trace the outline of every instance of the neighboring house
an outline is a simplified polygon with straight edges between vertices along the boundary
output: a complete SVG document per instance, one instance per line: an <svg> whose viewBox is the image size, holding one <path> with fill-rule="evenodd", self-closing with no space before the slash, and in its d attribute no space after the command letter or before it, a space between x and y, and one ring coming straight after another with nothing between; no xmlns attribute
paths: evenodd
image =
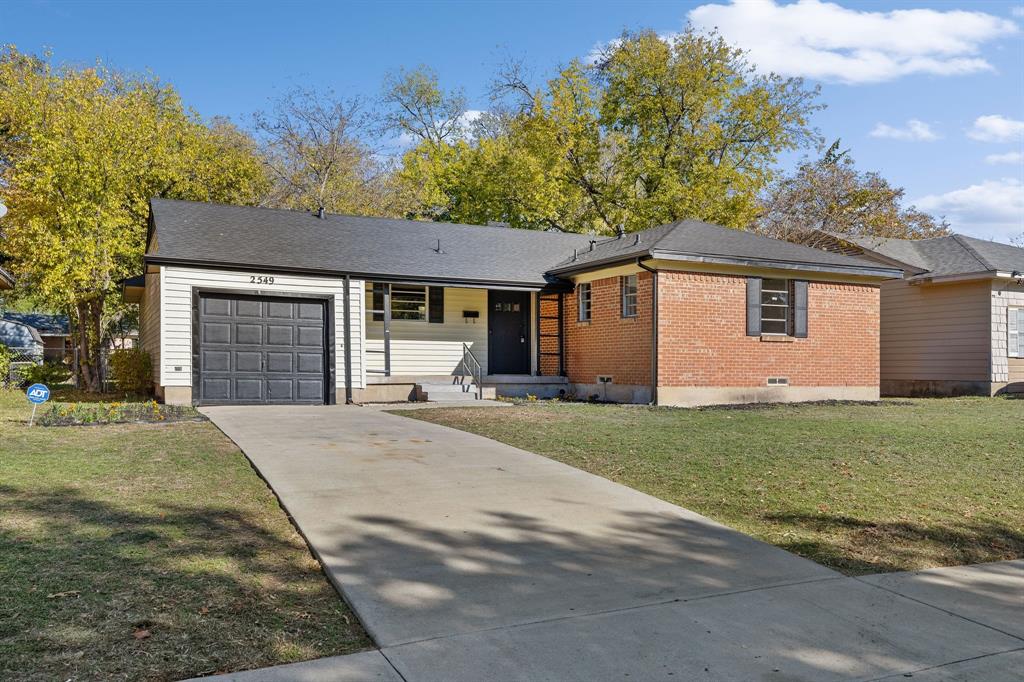
<svg viewBox="0 0 1024 682"><path fill-rule="evenodd" d="M18 312L5 312L2 317L5 322L14 323L32 328L41 339L43 358L48 361L63 361L70 349L70 337L68 317L61 315L33 312L22 313Z"/></svg>
<svg viewBox="0 0 1024 682"><path fill-rule="evenodd" d="M908 240L821 234L824 248L905 269L905 278L881 284L881 394L901 396L978 394L993 395L1003 392L1024 392L1024 249L958 234L922 240Z"/></svg>
<svg viewBox="0 0 1024 682"><path fill-rule="evenodd" d="M13 289L15 284L15 280L12 274L0 266L0 291L5 290Z"/></svg>
<svg viewBox="0 0 1024 682"><path fill-rule="evenodd" d="M6 319L0 319L0 344L15 351L20 355L35 358L43 358L44 341L35 328L23 323Z"/></svg>
<svg viewBox="0 0 1024 682"><path fill-rule="evenodd" d="M587 235L323 214L153 199L143 276L124 282L125 299L140 303L140 345L151 354L157 393L168 403L323 403L462 396L473 393L553 396L561 393L612 400L670 405L833 399L874 400L879 396L879 283L903 275L899 268L689 220L619 237L597 239Z"/></svg>

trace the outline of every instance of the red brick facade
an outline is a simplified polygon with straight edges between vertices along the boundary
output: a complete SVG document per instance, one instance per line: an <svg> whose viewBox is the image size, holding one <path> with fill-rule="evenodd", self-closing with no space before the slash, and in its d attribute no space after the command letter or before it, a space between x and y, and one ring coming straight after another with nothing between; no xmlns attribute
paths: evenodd
<svg viewBox="0 0 1024 682"><path fill-rule="evenodd" d="M760 337L746 336L746 278L742 276L659 271L659 337L658 358L659 386L765 386L768 377L787 377L791 386L878 386L879 379L879 287L870 285L810 282L808 289L808 338L783 337L789 342L766 342Z"/></svg>
<svg viewBox="0 0 1024 682"><path fill-rule="evenodd" d="M591 282L591 321L578 322L578 305L575 292L566 296L564 309L565 365L569 380L574 383L594 384L598 375L612 375L615 384L638 385L651 385L651 333L652 329L651 308L652 279L650 273L643 272L638 275L638 301L636 317L622 318L620 277L611 277Z"/></svg>
<svg viewBox="0 0 1024 682"><path fill-rule="evenodd" d="M658 273L658 385L680 387L764 387L768 377L787 377L791 386L879 386L879 288L872 285L810 282L808 289L808 337L773 342L746 335L746 280L745 276L662 271ZM571 383L594 384L598 375L611 375L617 385L649 386L651 382L652 274L639 273L638 314L634 319L621 317L620 278L612 277L591 282L592 308L591 322L579 322L576 292L566 296L564 309L565 367Z"/></svg>

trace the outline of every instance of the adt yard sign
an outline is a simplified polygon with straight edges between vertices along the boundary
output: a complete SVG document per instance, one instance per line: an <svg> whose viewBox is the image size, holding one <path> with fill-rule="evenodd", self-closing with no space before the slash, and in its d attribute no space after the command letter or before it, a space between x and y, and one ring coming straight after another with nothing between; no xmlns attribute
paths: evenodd
<svg viewBox="0 0 1024 682"><path fill-rule="evenodd" d="M28 399L33 405L33 410L30 419L29 426L33 425L37 405L44 403L49 400L50 394L50 389L45 385L36 383L30 386L26 392Z"/></svg>
<svg viewBox="0 0 1024 682"><path fill-rule="evenodd" d="M36 383L31 386L27 389L27 396L30 402L34 404L41 404L49 400L50 394L50 390L46 385Z"/></svg>

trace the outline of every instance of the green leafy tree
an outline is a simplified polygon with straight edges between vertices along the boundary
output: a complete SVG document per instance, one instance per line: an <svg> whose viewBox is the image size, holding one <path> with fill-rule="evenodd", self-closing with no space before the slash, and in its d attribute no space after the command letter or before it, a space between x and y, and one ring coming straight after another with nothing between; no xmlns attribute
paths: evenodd
<svg viewBox="0 0 1024 682"><path fill-rule="evenodd" d="M894 187L878 173L859 171L848 150L841 150L840 141L836 139L819 159L803 162L792 174L781 177L767 191L757 225L759 231L769 236L799 243L813 244L820 240L822 232L855 236L873 236L908 239L920 239L950 234L948 223L910 206L903 206L905 191L902 187Z"/></svg>
<svg viewBox="0 0 1024 682"><path fill-rule="evenodd" d="M254 204L266 190L267 181L252 139L230 124L219 120L207 125L183 105L175 90L153 78L119 73L99 64L89 68L53 67L47 59L24 54L9 46L0 51L0 198L11 210L2 222L2 251L11 257L10 264L24 290L49 308L69 313L79 353L80 380L88 390L99 390L98 362L106 318L119 314L118 280L140 272L150 197L163 197Z"/></svg>
<svg viewBox="0 0 1024 682"><path fill-rule="evenodd" d="M745 227L759 214L758 196L771 181L778 154L817 142L807 118L817 109L817 90L805 88L801 80L757 75L742 53L718 37L687 31L666 40L650 32L623 35L592 64L574 61L541 87L531 86L518 67L500 72L491 113L469 128L461 117L458 97L446 96L430 72L417 72L391 81L386 100L397 128L413 134L420 143L405 155L400 175L404 182L419 188L423 213L440 219L464 221L499 220L523 227L609 232L622 225L631 231L692 216L736 227Z"/></svg>

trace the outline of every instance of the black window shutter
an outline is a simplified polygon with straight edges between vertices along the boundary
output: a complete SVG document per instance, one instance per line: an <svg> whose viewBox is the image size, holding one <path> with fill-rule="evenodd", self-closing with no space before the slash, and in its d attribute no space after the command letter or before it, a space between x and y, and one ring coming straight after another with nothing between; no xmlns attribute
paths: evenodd
<svg viewBox="0 0 1024 682"><path fill-rule="evenodd" d="M431 286L428 290L428 319L430 323L444 323L444 288Z"/></svg>
<svg viewBox="0 0 1024 682"><path fill-rule="evenodd" d="M793 336L800 338L806 338L808 335L808 281L797 280L793 282Z"/></svg>
<svg viewBox="0 0 1024 682"><path fill-rule="evenodd" d="M755 277L747 277L747 287L746 306L747 310L746 317L746 334L749 336L761 336L761 278Z"/></svg>
<svg viewBox="0 0 1024 682"><path fill-rule="evenodd" d="M384 316L383 310L384 304L384 287L387 285L380 283L374 283L372 286L372 309L376 312L373 312L372 317L373 321L384 321Z"/></svg>

